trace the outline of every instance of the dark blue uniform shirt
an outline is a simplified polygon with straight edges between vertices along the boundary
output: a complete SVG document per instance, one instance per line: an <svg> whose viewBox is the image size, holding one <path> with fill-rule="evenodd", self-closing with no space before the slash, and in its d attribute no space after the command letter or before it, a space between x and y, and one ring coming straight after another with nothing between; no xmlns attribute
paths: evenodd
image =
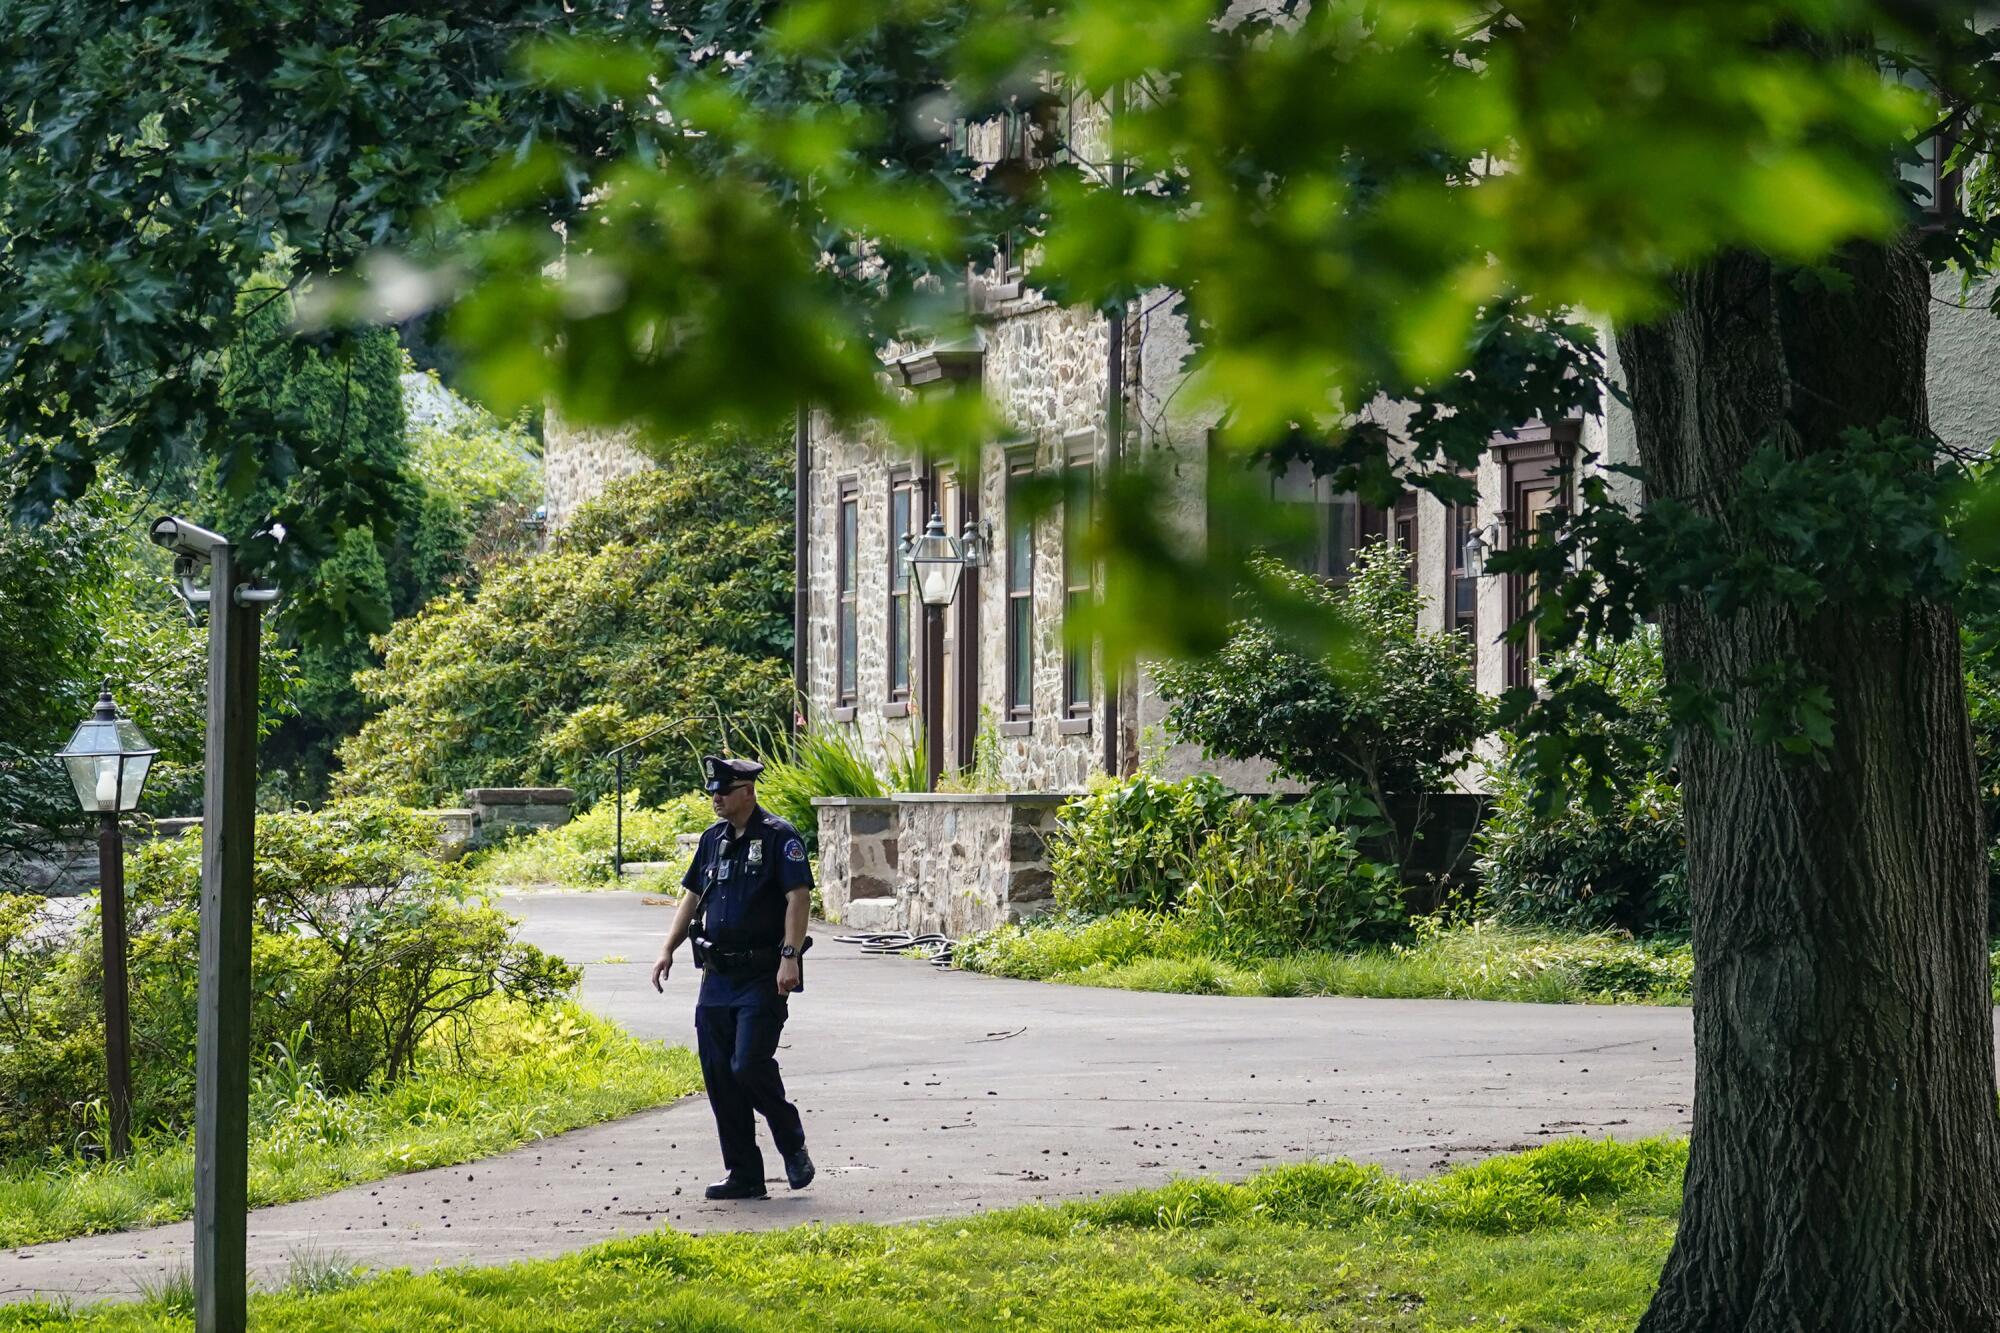
<svg viewBox="0 0 2000 1333"><path fill-rule="evenodd" d="M704 833L682 884L688 892L707 892L696 930L720 950L774 949L782 944L787 900L791 892L809 890L813 883L802 840L793 825L755 806L742 834L737 835L727 821L719 821ZM726 975L714 967L705 968L699 1005L744 1005L781 1004L774 965L771 971Z"/></svg>

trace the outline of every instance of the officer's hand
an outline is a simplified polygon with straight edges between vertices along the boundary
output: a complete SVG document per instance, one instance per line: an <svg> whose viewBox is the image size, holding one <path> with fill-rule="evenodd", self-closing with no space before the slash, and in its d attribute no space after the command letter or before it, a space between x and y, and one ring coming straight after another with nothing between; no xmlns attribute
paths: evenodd
<svg viewBox="0 0 2000 1333"><path fill-rule="evenodd" d="M664 988L663 983L669 976L672 964L672 954L663 954L655 963L651 976L652 983L657 991L663 993Z"/></svg>
<svg viewBox="0 0 2000 1333"><path fill-rule="evenodd" d="M800 964L798 958L785 958L780 961L776 981L777 989L781 995L787 995L799 988L802 979Z"/></svg>

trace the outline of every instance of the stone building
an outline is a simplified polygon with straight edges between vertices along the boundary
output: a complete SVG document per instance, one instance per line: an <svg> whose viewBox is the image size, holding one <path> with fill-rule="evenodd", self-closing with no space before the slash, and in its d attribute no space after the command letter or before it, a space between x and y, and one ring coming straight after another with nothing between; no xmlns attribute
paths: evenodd
<svg viewBox="0 0 2000 1333"><path fill-rule="evenodd" d="M933 771L955 772L986 758L1002 791L871 803L831 802L820 813L827 903L859 924L964 932L1035 909L1046 896L1047 873L1038 848L1058 794L1080 790L1098 773L1129 774L1143 761L1170 776L1206 768L1242 791L1273 786L1264 766L1209 762L1165 732L1166 704L1143 669L1109 679L1100 653L1065 645L1064 607L1093 594L1094 571L1067 557L1063 509L1018 523L1020 483L1036 475L1062 478L1065 504L1086 504L1105 468L1136 455L1167 466L1177 483L1173 525L1190 544L1204 540L1208 442L1218 416L1179 392L1189 338L1166 293L1155 293L1110 316L1045 300L1010 259L968 283L977 336L973 345L891 349L884 367L908 393L983 392L1011 429L968 469L907 457L873 431L839 431L818 414L801 419L798 682L811 724L846 731L883 772L927 737ZM1273 499L1311 507L1319 530L1316 568L1337 578L1360 542L1388 537L1410 552L1425 628L1461 630L1471 641L1480 688L1493 694L1529 678L1531 649L1502 639L1528 594L1518 577L1480 576L1466 560L1472 533L1502 545L1547 507L1564 505L1562 459L1577 449L1608 464L1637 461L1630 415L1614 403L1602 418L1530 423L1495 439L1477 469L1477 503L1453 506L1417 493L1387 511L1374 510L1302 472L1272 479ZM1932 424L1947 445L1983 448L2000 435L2000 335L1983 302L1945 274L1936 282L1930 367ZM934 510L953 537L970 528L985 553L942 616L925 617L897 552L904 534L920 533ZM570 433L550 423L547 457L551 527L610 478L645 467L643 458L608 435ZM974 127L973 144L985 132L988 161L1006 150L1006 132ZM1395 434L1397 406L1378 403L1369 411ZM1606 330L1608 366L1617 379L1617 348ZM1094 127L1079 118L1071 132L1086 140Z"/></svg>

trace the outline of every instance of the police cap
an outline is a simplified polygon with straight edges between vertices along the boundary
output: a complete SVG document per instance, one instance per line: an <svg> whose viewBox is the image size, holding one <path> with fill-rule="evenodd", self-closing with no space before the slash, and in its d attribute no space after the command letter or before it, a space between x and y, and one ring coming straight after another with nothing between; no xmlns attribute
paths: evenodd
<svg viewBox="0 0 2000 1333"><path fill-rule="evenodd" d="M739 783L754 781L762 771L763 764L750 760L726 758L717 755L704 756L703 762L707 775L705 790L710 793L719 793Z"/></svg>

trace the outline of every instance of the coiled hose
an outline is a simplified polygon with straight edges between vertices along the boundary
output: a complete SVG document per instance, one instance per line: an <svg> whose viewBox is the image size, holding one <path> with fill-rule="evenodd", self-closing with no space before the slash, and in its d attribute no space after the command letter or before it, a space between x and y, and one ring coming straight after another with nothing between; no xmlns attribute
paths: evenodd
<svg viewBox="0 0 2000 1333"><path fill-rule="evenodd" d="M954 941L944 935L935 933L914 934L905 930L874 933L858 933L834 937L834 942L859 946L864 954L881 955L917 955L937 968L949 968L952 964Z"/></svg>

